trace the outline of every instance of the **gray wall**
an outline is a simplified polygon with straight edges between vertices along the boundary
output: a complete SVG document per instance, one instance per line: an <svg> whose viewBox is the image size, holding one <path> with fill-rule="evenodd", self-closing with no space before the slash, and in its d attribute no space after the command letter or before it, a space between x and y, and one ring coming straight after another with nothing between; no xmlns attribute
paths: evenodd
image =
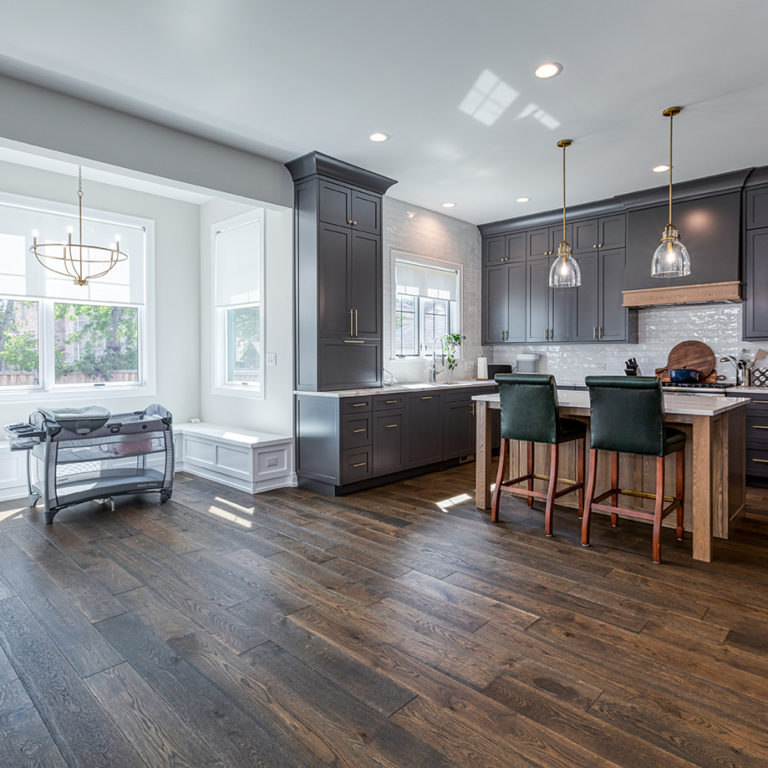
<svg viewBox="0 0 768 768"><path fill-rule="evenodd" d="M0 137L94 161L245 197L286 206L293 206L293 186L288 172L281 163L204 139L74 97L5 76L0 77Z"/></svg>
<svg viewBox="0 0 768 768"><path fill-rule="evenodd" d="M392 359L392 317L393 313L392 268L392 250L401 251L435 260L463 265L462 303L463 307L461 331L466 336L459 365L451 377L447 371L440 375L440 380L473 378L476 374L476 360L481 351L481 239L477 226L385 196L383 203L383 310L384 314L383 331L384 367L400 381L425 381L430 363L423 359ZM408 216L408 211L416 213L412 218Z"/></svg>

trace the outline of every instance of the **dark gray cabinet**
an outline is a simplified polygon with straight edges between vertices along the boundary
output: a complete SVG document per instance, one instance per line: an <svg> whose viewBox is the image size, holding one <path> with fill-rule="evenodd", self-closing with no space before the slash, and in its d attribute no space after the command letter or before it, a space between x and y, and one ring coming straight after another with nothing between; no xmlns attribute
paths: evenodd
<svg viewBox="0 0 768 768"><path fill-rule="evenodd" d="M602 341L631 341L634 336L629 311L622 306L625 268L625 241L626 215L620 213L569 222L566 233L582 272L582 285L577 289L549 288L549 273L562 233L562 226L540 227L524 231L487 237L484 242L513 237L527 244L527 257L522 275L523 262L484 266L483 314L484 320L483 343L488 344L519 343L590 343Z"/></svg>
<svg viewBox="0 0 768 768"><path fill-rule="evenodd" d="M487 239L483 244L484 264L488 266L525 261L527 253L527 240L525 231Z"/></svg>
<svg viewBox="0 0 768 768"><path fill-rule="evenodd" d="M484 275L483 326L483 343L517 343L524 342L526 337L526 291L525 287L526 265L524 261L488 268Z"/></svg>
<svg viewBox="0 0 768 768"><path fill-rule="evenodd" d="M399 471L405 464L405 425L404 410L396 411L375 413L373 419L373 467L375 475L384 475Z"/></svg>
<svg viewBox="0 0 768 768"><path fill-rule="evenodd" d="M764 228L747 230L744 263L744 301L743 310L744 314L743 335L744 339L768 339L768 227Z"/></svg>
<svg viewBox="0 0 768 768"><path fill-rule="evenodd" d="M428 392L421 392L407 395L406 400L406 428L405 432L406 448L406 467L410 467L439 462L442 458L442 440L440 394Z"/></svg>
<svg viewBox="0 0 768 768"><path fill-rule="evenodd" d="M327 390L377 386L381 384L382 358L381 344L382 316L381 196L395 181L315 152L286 164L295 182L294 244L295 262L296 361L296 388L303 391Z"/></svg>
<svg viewBox="0 0 768 768"><path fill-rule="evenodd" d="M415 392L379 393L372 396L334 397L302 392L296 396L297 447L296 452L297 472L301 485L326 493L344 493L402 477L456 464L459 459L475 453L476 409L471 397L496 391L495 384L473 387L428 389ZM491 420L494 444L498 446L500 427L499 411L491 411Z"/></svg>
<svg viewBox="0 0 768 768"><path fill-rule="evenodd" d="M754 189L748 190L745 195L745 224L748 229L757 228L768 227L768 187Z"/></svg>

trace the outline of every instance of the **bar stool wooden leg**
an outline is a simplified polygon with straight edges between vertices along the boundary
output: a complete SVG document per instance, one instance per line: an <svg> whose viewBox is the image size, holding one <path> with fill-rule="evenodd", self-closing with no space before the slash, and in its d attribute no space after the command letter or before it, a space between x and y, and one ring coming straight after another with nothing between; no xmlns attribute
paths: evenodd
<svg viewBox="0 0 768 768"><path fill-rule="evenodd" d="M590 527L591 507L593 502L597 467L597 461L598 451L595 449L590 449L590 453L585 506L582 521L582 546L590 546Z"/></svg>
<svg viewBox="0 0 768 768"><path fill-rule="evenodd" d="M580 485L578 492L578 515L579 519L583 519L584 505L584 495L585 491L584 487L585 479L585 440L580 438L577 442L577 449L578 453L577 462L577 481Z"/></svg>
<svg viewBox="0 0 768 768"><path fill-rule="evenodd" d="M611 495L611 506L618 507L619 474L619 453L614 451L611 455L611 489L617 492ZM610 522L613 528L617 526L618 516L615 512L610 515Z"/></svg>
<svg viewBox="0 0 768 768"><path fill-rule="evenodd" d="M499 514L499 508L502 484L504 480L508 453L508 440L502 438L500 444L500 449L498 469L495 488L493 493L491 507L491 522L498 522Z"/></svg>
<svg viewBox="0 0 768 768"><path fill-rule="evenodd" d="M550 458L550 474L545 511L545 535L549 537L553 536L553 509L557 484L557 480L559 457L559 445L555 443L551 445Z"/></svg>
<svg viewBox="0 0 768 768"><path fill-rule="evenodd" d="M664 479L665 471L664 456L659 456L656 462L656 495L654 511L653 530L653 563L661 563L661 540L662 518L662 512L664 504Z"/></svg>
<svg viewBox="0 0 768 768"><path fill-rule="evenodd" d="M684 480L684 450L679 450L676 455L676 490L675 495L679 501L679 505L676 511L676 537L678 541L682 541L684 537Z"/></svg>
<svg viewBox="0 0 768 768"><path fill-rule="evenodd" d="M534 490L534 442L527 442L527 474L530 476L527 482L527 488L530 492ZM533 507L533 497L529 496L527 499L527 503L529 507Z"/></svg>

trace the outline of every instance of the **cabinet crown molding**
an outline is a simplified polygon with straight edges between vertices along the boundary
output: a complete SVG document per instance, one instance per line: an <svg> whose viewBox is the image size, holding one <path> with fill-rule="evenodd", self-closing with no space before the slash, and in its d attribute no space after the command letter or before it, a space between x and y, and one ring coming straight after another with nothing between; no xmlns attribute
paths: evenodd
<svg viewBox="0 0 768 768"><path fill-rule="evenodd" d="M383 195L397 180L375 173L316 151L304 155L285 164L291 175L294 183L312 176L319 175L359 187Z"/></svg>

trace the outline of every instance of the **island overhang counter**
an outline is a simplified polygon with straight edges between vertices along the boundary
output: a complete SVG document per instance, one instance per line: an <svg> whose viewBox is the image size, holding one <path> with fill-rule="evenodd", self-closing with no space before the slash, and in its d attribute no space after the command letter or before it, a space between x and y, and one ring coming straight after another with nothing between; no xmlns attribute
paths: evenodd
<svg viewBox="0 0 768 768"><path fill-rule="evenodd" d="M686 532L691 534L693 559L712 561L713 537L728 539L730 527L743 512L745 503L745 457L746 398L664 394L665 422L685 431L688 437L685 454L686 480L684 509ZM476 507L485 510L490 508L492 473L492 447L489 412L501 408L498 393L472 397L478 403L476 427ZM620 487L640 490L652 490L655 460L640 456L622 454ZM559 415L583 420L589 425L590 410L588 392L557 389ZM509 479L524 473L524 444L510 440ZM562 446L560 466L572 479L575 475L576 443ZM609 488L608 461L598 463L597 493ZM539 468L547 466L544 454L547 446L536 446L536 463ZM617 424L616 429L632 429L632 424ZM563 506L575 506L575 501L568 501L563 497ZM667 476L670 482L674 477L671 466ZM640 500L643 505L651 502Z"/></svg>

